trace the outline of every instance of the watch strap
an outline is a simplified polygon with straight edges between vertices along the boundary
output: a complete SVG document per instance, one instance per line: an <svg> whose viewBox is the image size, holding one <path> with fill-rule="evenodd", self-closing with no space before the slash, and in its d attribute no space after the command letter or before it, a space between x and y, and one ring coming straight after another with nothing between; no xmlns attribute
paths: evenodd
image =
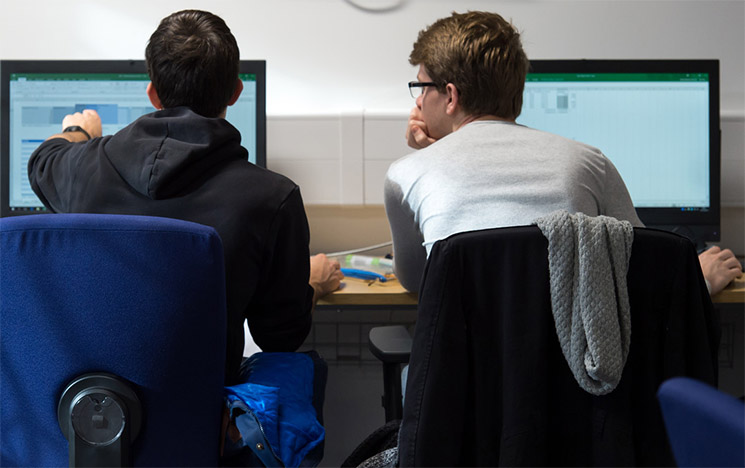
<svg viewBox="0 0 745 468"><path fill-rule="evenodd" d="M84 134L87 138L88 140L92 140L90 134L81 127L77 125L73 125L67 127L63 129L63 133L70 132L80 132Z"/></svg>

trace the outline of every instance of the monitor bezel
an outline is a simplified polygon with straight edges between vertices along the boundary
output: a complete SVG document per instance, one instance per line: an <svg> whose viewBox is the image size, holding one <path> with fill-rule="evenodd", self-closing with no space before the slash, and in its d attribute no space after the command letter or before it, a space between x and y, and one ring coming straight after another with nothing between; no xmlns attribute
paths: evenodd
<svg viewBox="0 0 745 468"><path fill-rule="evenodd" d="M144 60L0 60L0 217L45 213L49 213L45 208L38 211L11 211L9 204L9 114L9 87L11 73L129 73L148 74ZM255 74L257 83L256 122L256 165L266 169L266 60L241 60L239 64L239 74Z"/></svg>
<svg viewBox="0 0 745 468"><path fill-rule="evenodd" d="M676 232L696 242L700 248L704 242L720 241L721 209L721 181L720 177L721 165L720 85L719 59L635 59L631 60L621 59L565 59L558 60L548 59L546 60L531 60L529 73L709 73L709 191L710 205L708 211L683 211L677 208L664 208L642 207L636 208L637 214L645 226Z"/></svg>

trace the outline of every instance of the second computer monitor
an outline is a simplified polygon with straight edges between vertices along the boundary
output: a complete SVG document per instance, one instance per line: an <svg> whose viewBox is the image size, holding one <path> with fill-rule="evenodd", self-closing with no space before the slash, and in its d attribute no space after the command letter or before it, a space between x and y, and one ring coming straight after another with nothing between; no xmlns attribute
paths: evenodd
<svg viewBox="0 0 745 468"><path fill-rule="evenodd" d="M561 135L599 148L615 164L626 184L639 217L647 225L681 233L701 244L705 241L719 241L720 210L719 64L717 60L534 60L526 81L521 114L516 122L538 129Z"/></svg>

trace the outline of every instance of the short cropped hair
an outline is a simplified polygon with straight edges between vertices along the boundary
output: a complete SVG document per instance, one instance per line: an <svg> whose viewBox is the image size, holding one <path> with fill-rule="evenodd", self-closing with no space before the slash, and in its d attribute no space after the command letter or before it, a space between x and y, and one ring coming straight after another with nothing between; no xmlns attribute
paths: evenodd
<svg viewBox="0 0 745 468"><path fill-rule="evenodd" d="M471 115L493 115L512 120L516 119L521 111L523 90L529 62L522 46L519 34L512 24L496 13L474 11L461 14L453 12L451 16L439 20L420 32L411 52L409 60L412 65L422 65L441 93L449 82L454 84L460 94L460 102L464 110Z"/></svg>
<svg viewBox="0 0 745 468"><path fill-rule="evenodd" d="M172 14L162 20L148 42L145 53L148 74L164 108L187 106L200 115L207 117L218 117L227 106L235 90L239 72L239 51L237 43L226 23L219 17L211 13L197 10L184 10Z"/></svg>

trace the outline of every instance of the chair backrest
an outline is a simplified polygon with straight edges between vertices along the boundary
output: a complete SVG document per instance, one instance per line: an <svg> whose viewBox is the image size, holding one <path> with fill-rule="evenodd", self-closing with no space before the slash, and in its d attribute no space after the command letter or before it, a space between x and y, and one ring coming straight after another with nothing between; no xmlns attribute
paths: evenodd
<svg viewBox="0 0 745 468"><path fill-rule="evenodd" d="M403 466L606 466L671 465L673 461L655 393L662 380L678 375L688 375L716 384L718 331L712 319L713 311L694 248L686 238L660 231L636 228L627 278L632 326L630 351L619 385L608 395L594 396L580 389L561 351L551 310L546 239L536 226L527 226L460 233L435 244L428 260L419 297L419 307L407 383L403 419L399 437L399 463Z"/></svg>
<svg viewBox="0 0 745 468"><path fill-rule="evenodd" d="M56 214L0 218L0 466L56 466L68 464L68 445L57 419L57 405L64 388L76 377L91 372L112 373L133 384L143 410L142 428L132 447L132 463L141 466L214 466L218 463L225 353L225 287L222 244L214 228L175 219L117 215Z"/></svg>
<svg viewBox="0 0 745 468"><path fill-rule="evenodd" d="M678 467L745 467L745 406L743 402L702 382L684 377L677 377L664 382L659 389L658 396L669 438Z"/></svg>

